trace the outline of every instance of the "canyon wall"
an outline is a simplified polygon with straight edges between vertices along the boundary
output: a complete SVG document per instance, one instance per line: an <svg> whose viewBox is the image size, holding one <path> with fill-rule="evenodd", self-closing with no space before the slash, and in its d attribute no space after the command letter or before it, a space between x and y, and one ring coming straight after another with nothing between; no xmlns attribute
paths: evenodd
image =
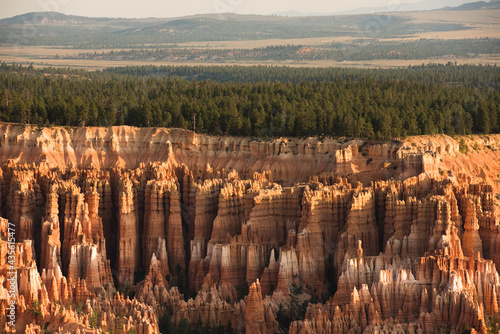
<svg viewBox="0 0 500 334"><path fill-rule="evenodd" d="M260 141L247 138L212 137L178 129L118 127L104 128L40 128L4 123L0 125L0 324L3 332L43 333L43 329L53 332L126 331L134 329L138 333L159 333L167 318L178 327L188 322L192 327L229 328L238 333L379 333L383 332L436 333L441 329L459 333L467 327L483 333L500 314L500 281L496 267L500 265L500 136L465 137L427 136L382 142L309 138ZM15 329L7 321L11 270L17 274L15 303L16 311Z"/></svg>

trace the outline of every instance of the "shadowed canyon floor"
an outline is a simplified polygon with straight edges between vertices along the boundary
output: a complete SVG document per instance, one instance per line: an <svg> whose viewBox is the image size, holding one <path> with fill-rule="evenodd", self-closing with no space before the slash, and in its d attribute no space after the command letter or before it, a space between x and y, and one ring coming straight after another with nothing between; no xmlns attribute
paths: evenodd
<svg viewBox="0 0 500 334"><path fill-rule="evenodd" d="M494 315L500 316L500 281L496 266L500 264L500 135L456 137L437 135L376 142L361 140L318 138L260 140L248 138L214 137L177 129L120 127L100 128L37 127L0 123L0 239L0 329L6 333L88 333L159 333L166 317L176 326L188 322L194 327L224 327L238 333L437 333L440 329L459 334L466 328L485 333ZM15 258L17 283L15 327L9 324L8 314L12 253ZM14 247L8 240L15 235Z"/></svg>

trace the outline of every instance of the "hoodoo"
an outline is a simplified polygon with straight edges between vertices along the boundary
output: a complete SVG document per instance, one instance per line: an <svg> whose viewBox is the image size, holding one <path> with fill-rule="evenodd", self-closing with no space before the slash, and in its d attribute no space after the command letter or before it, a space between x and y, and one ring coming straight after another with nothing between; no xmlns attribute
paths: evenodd
<svg viewBox="0 0 500 334"><path fill-rule="evenodd" d="M2 123L0 129L0 321L2 332L13 332L5 313L14 300L17 333L59 333L95 331L110 332L158 333L167 319L173 324L220 328L240 333L378 333L382 332L433 333L441 329L456 333L468 328L483 333L500 314L500 278L496 268L500 265L500 135L460 137L468 151L460 150L457 140L444 135L424 136L381 142L308 138L259 141L244 138L207 136L179 129L119 127L99 128L43 128ZM17 295L12 299L9 294L12 271L9 254L14 249ZM8 240L12 235L16 239L13 248Z"/></svg>

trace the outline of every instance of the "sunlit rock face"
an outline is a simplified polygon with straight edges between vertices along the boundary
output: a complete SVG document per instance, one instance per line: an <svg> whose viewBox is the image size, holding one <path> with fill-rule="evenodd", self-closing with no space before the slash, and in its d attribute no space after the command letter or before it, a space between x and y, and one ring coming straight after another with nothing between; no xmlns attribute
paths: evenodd
<svg viewBox="0 0 500 334"><path fill-rule="evenodd" d="M38 128L9 124L0 124L0 325L3 332L41 333L44 329L54 333L83 332L91 330L159 333L167 318L176 326L188 323L193 327L231 328L237 333L393 333L435 333L440 329L460 332L467 327L485 333L493 314L499 315L500 282L496 268L500 263L499 208L500 136L465 138L470 153L460 154L456 140L445 136L412 137L405 140L374 143L358 140L278 139L269 141L207 136L177 129L117 127L105 128ZM10 304L9 294L12 260L18 277L15 285L16 325L11 327L5 314ZM8 243L13 234L16 242Z"/></svg>

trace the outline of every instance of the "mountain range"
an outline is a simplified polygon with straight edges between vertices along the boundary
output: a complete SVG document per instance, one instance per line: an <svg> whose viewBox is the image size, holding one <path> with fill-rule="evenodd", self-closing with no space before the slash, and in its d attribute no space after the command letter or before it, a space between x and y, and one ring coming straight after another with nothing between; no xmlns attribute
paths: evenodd
<svg viewBox="0 0 500 334"><path fill-rule="evenodd" d="M388 20L382 8L358 10L372 13L356 13L337 15L321 15L317 13L310 13L306 16L296 13L288 13L288 16L272 15L243 15L231 13L194 15L174 18L148 18L140 19L118 18L95 18L71 15L55 12L34 12L0 20L0 44L9 45L53 45L82 48L92 47L96 48L107 47L133 47L160 44L171 44L189 42L232 41L328 37L343 36L365 39L400 38L425 32L457 31L470 29L466 22L446 20L446 15L442 14L444 19L414 22L410 15L391 14ZM442 10L450 11L492 9L500 8L500 0L486 2L482 1L462 4L457 7L441 7ZM431 2L435 2L433 6L441 6L449 4L451 0L426 0L418 3L401 5L397 8L388 8L394 10L414 10L431 6Z"/></svg>

